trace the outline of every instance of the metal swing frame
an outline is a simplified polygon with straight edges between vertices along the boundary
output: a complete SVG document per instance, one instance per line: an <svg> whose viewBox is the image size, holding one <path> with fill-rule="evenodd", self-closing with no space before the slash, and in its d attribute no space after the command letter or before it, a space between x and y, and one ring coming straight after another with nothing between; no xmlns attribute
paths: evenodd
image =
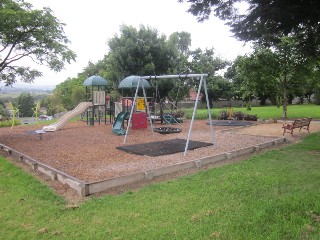
<svg viewBox="0 0 320 240"><path fill-rule="evenodd" d="M209 122L210 123L212 142L214 145L214 133L212 123L211 115L211 111L209 103L208 93L207 89L206 78L209 74L180 74L178 75L171 75L149 76L140 76L137 86L130 114L128 125L129 126L131 122L134 107L136 104L137 100L137 96L140 85L141 85L143 92L146 107L147 105L147 98L145 90L143 84L141 83L142 79L155 79L155 80L163 78L188 78L195 77L200 79L199 87L198 87L196 99L192 116L192 119L189 128L188 135L184 152L184 156L186 156L188 150L189 142L191 137L193 124L197 107L199 99L202 86L203 85L205 93L207 105ZM151 130L152 128L153 130L153 125L150 113L149 108L147 108L147 112L150 122ZM127 127L126 132L124 139L124 145L126 142L127 136L129 131L129 127ZM153 135L154 133L152 129L152 131Z"/></svg>

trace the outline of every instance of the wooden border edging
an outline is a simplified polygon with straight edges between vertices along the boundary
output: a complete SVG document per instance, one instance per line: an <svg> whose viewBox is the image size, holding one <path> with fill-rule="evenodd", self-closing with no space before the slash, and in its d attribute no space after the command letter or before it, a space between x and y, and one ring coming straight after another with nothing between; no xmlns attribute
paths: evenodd
<svg viewBox="0 0 320 240"><path fill-rule="evenodd" d="M4 145L0 144L0 150L7 152L8 156L11 158L27 164L31 166L33 170L41 172L45 174L51 178L51 180L56 180L67 185L77 191L79 195L84 196L104 191L108 189L144 180L150 180L156 177L176 172L183 170L196 168L199 169L203 166L227 159L238 157L242 155L260 151L262 149L280 144L286 141L286 137L282 137L256 145L228 152L206 157L194 160L171 165L159 168L151 169L147 171L135 173L114 178L93 182L85 182L40 162L13 149Z"/></svg>
<svg viewBox="0 0 320 240"><path fill-rule="evenodd" d="M31 166L32 170L38 171L48 176L53 180L57 180L64 184L66 184L77 191L81 196L85 196L88 195L87 190L86 192L87 186L86 188L87 183L81 180L77 179L72 176L65 173L47 165L36 160L11 148L6 146L2 144L0 144L0 150L7 152L9 157L14 160L18 160L18 161L26 164Z"/></svg>
<svg viewBox="0 0 320 240"><path fill-rule="evenodd" d="M198 159L190 161L167 166L159 168L153 169L143 172L126 175L115 178L109 179L93 182L88 183L88 194L97 193L108 189L143 180L150 180L156 177L176 172L183 170L195 168L199 169L203 166L214 163L219 161L236 157L246 154L256 152L261 150L265 148L280 144L286 141L286 138L282 137L261 144L236 150L226 153L219 154Z"/></svg>

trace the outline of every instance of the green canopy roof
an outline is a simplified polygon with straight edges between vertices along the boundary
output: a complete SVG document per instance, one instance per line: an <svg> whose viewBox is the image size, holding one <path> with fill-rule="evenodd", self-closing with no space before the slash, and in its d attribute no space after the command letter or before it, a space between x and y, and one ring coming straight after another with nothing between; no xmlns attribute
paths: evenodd
<svg viewBox="0 0 320 240"><path fill-rule="evenodd" d="M135 89L137 88L138 82L140 78L139 76L131 76L127 77L120 82L118 86L118 89ZM142 88L142 84L145 89L149 89L152 87L146 79L141 79L141 81L139 87L140 88Z"/></svg>
<svg viewBox="0 0 320 240"><path fill-rule="evenodd" d="M106 86L108 85L108 81L103 78L99 76L93 75L95 76L91 76L84 81L83 85L86 86Z"/></svg>

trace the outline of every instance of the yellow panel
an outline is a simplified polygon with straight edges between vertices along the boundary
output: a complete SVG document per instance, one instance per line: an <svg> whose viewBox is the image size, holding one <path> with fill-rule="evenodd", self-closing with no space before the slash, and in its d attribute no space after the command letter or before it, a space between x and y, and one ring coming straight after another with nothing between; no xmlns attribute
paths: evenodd
<svg viewBox="0 0 320 240"><path fill-rule="evenodd" d="M141 111L145 110L145 99L143 98L137 98L137 110L141 110Z"/></svg>

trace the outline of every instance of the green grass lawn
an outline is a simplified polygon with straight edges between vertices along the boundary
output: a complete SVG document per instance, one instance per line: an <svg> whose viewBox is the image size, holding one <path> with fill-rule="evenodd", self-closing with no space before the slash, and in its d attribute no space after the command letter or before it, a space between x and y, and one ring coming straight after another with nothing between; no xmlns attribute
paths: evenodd
<svg viewBox="0 0 320 240"><path fill-rule="evenodd" d="M130 191L118 196L106 196L89 199L76 208L69 208L63 199L53 194L51 190L20 169L16 167L4 158L0 158L0 239L320 239L320 133L308 135L301 143L284 147L278 150L273 150L238 163L200 172L196 174L157 184L150 185L137 191Z"/></svg>
<svg viewBox="0 0 320 240"><path fill-rule="evenodd" d="M287 117L290 119L302 118L307 117L311 117L314 119L320 119L320 105L308 104L309 105L305 104L301 105L288 105L287 113ZM259 106L257 107L253 107L249 112L245 107L241 108L233 108L233 112L240 111L247 114L257 115L259 119L282 119L282 105L279 109L277 106ZM208 114L206 109L198 109L197 112L197 118L202 119L208 119ZM226 110L229 108L213 108L212 110L213 114L213 118L218 118L219 114L221 110ZM186 109L185 112L186 118L191 119L193 109Z"/></svg>

